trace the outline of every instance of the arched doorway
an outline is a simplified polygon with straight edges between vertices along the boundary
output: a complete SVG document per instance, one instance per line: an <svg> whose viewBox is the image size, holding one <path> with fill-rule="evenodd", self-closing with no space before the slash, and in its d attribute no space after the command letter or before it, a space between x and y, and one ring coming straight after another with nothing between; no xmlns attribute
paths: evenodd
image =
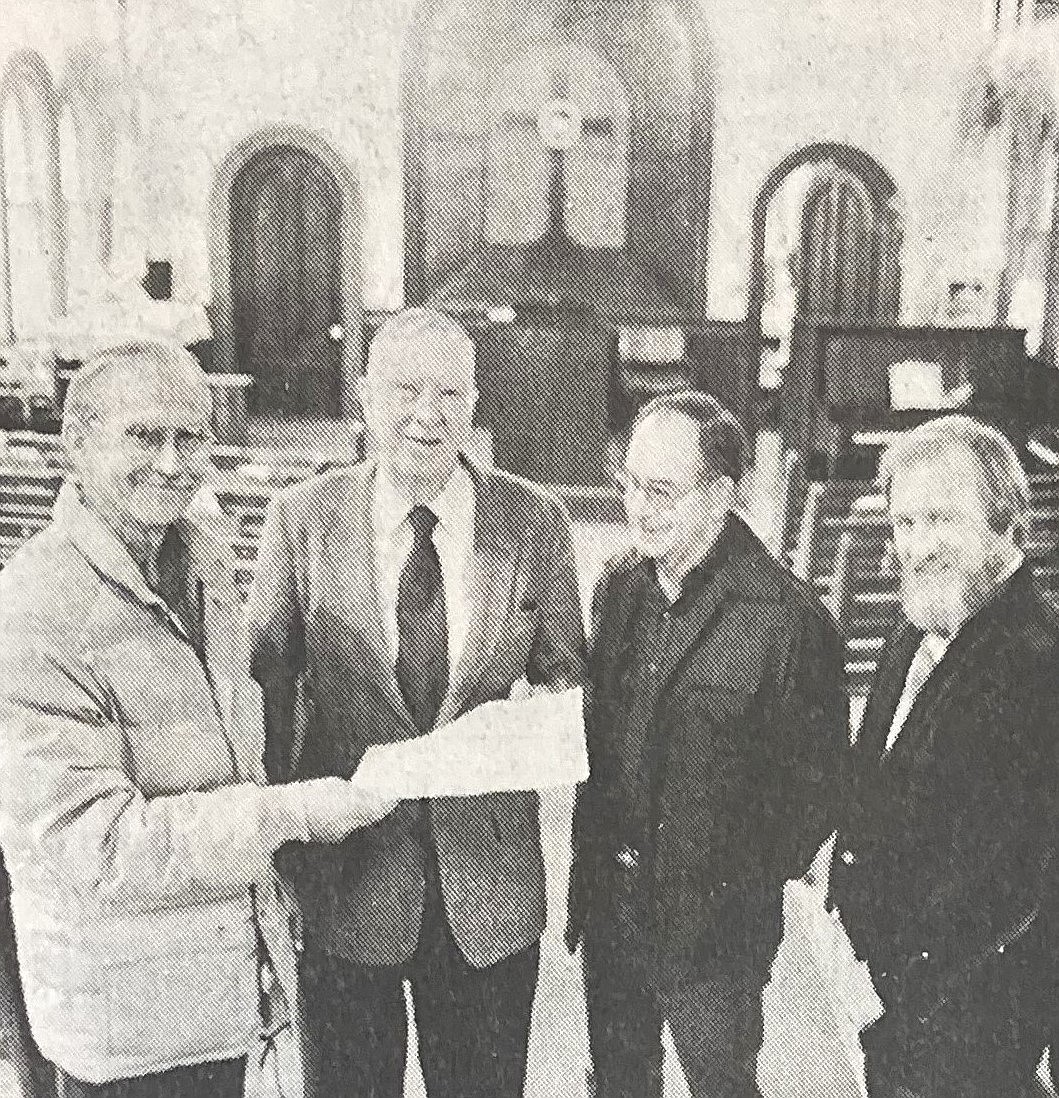
<svg viewBox="0 0 1059 1098"><path fill-rule="evenodd" d="M805 455L812 473L826 469L838 441L824 411L816 369L815 339L819 324L855 325L896 324L899 318L901 229L896 187L888 172L871 156L849 145L822 143L795 150L774 168L759 191L753 213L747 331L758 339L758 379L762 389L778 391L778 417L785 445Z"/></svg>
<svg viewBox="0 0 1059 1098"><path fill-rule="evenodd" d="M359 257L360 206L355 180L337 155L321 138L293 127L281 127L253 135L231 152L218 173L212 201L211 270L216 357L219 369L248 373L254 380L249 399L251 414L280 418L331 417L357 414L355 380L360 371L362 351Z"/></svg>
<svg viewBox="0 0 1059 1098"><path fill-rule="evenodd" d="M759 191L753 213L747 326L761 336L763 384L776 383L789 356L791 332L797 323L895 323L899 315L901 226L895 204L897 189L888 172L872 156L846 144L820 143L794 151L772 170ZM778 361L769 357L777 340L781 343Z"/></svg>

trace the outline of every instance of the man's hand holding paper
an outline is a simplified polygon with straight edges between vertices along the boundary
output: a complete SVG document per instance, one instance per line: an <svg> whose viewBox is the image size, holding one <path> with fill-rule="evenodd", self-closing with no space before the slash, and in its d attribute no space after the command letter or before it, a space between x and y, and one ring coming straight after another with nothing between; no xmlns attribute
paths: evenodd
<svg viewBox="0 0 1059 1098"><path fill-rule="evenodd" d="M513 698L483 703L427 735L413 739L369 748L351 780L356 788L383 798L410 799L476 795L497 792L539 790L580 783L588 777L588 759L585 745L581 688L530 694L531 688L513 693Z"/></svg>

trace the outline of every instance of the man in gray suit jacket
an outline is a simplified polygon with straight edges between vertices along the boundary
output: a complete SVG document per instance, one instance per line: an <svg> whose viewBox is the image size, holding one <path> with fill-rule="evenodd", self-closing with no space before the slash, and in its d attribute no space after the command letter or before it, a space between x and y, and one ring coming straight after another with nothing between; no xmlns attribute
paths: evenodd
<svg viewBox="0 0 1059 1098"><path fill-rule="evenodd" d="M511 475L478 468L465 457L475 400L473 344L456 322L430 310L412 308L384 323L371 345L362 403L378 457L352 469L333 472L283 493L271 505L262 542L251 612L253 670L266 695L266 766L274 782L304 775L352 775L368 746L420 736L477 705L529 688L562 689L581 682L585 651L569 524L559 501ZM281 859L303 907L305 934L303 977L308 1074L319 1095L400 1098L407 1036L402 981L411 980L423 1071L430 1098L521 1096L541 934L546 912L537 794L506 793L401 804L386 820L336 847L300 843Z"/></svg>

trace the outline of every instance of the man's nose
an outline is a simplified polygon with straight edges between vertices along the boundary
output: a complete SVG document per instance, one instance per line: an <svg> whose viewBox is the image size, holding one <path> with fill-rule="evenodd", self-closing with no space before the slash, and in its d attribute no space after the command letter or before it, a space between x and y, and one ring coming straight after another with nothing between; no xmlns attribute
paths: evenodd
<svg viewBox="0 0 1059 1098"><path fill-rule="evenodd" d="M179 472L181 463L180 456L174 438L170 436L166 438L156 452L154 466L157 471L169 475L175 475Z"/></svg>
<svg viewBox="0 0 1059 1098"><path fill-rule="evenodd" d="M420 422L435 423L440 419L441 393L437 386L427 385L421 389L413 406L413 414Z"/></svg>
<svg viewBox="0 0 1059 1098"><path fill-rule="evenodd" d="M898 556L907 561L914 563L929 557L934 553L938 545L938 530L936 524L925 520L914 520L903 533L896 536L895 541Z"/></svg>

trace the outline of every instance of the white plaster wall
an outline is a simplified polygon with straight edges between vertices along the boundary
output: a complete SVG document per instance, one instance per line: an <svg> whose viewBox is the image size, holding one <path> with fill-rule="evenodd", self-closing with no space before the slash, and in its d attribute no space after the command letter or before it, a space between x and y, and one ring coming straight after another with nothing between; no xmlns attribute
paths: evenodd
<svg viewBox="0 0 1059 1098"><path fill-rule="evenodd" d="M980 0L701 0L714 42L716 100L709 299L712 316L736 319L744 314L753 200L768 171L794 148L820 140L849 141L879 159L897 181L904 211L905 316L929 317L942 266L996 267L996 236L982 211L993 204L988 172L955 188L947 169L959 82L986 40ZM202 302L209 299L209 197L216 168L233 146L259 128L288 122L311 128L331 143L359 180L362 200L364 304L371 309L400 306L403 278L401 64L406 31L416 0L127 0L129 52L141 132L141 206L119 219L118 234L138 235L133 252L173 258L177 296ZM0 0L0 56L22 45L39 49L59 77L67 52L90 36L108 50L115 50L117 0Z"/></svg>

